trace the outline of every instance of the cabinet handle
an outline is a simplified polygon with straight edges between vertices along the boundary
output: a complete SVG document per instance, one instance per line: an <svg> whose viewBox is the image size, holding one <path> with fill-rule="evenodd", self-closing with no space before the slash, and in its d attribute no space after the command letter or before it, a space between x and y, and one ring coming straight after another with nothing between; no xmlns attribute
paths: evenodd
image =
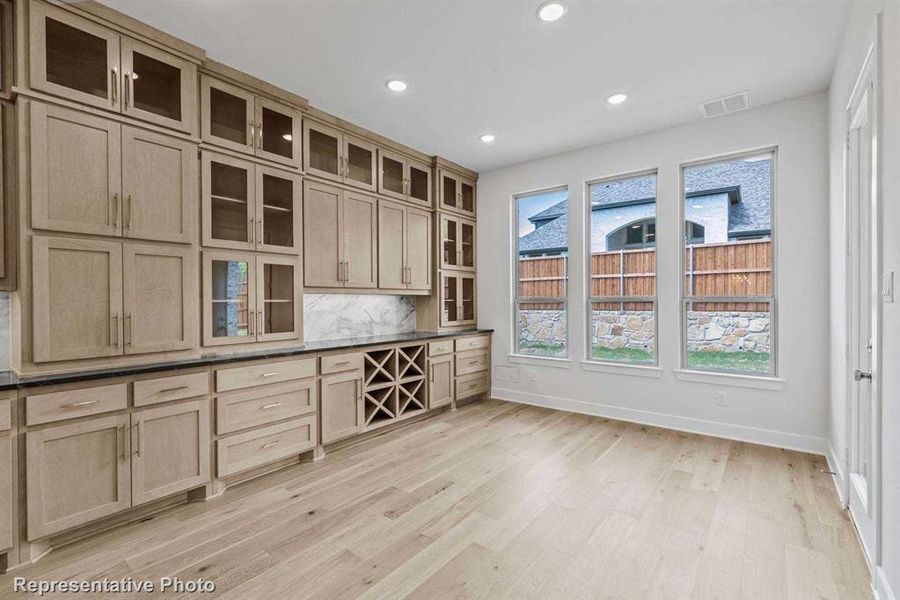
<svg viewBox="0 0 900 600"><path fill-rule="evenodd" d="M118 84L117 69L113 67L110 72L111 80L111 101L113 106L117 105L118 99Z"/></svg>
<svg viewBox="0 0 900 600"><path fill-rule="evenodd" d="M126 227L130 230L132 226L133 211L132 200L132 196L133 195L129 194L126 199L127 211L127 220Z"/></svg>
<svg viewBox="0 0 900 600"><path fill-rule="evenodd" d="M472 366L480 364L481 361L476 359L474 360L472 360L468 361L468 365Z"/></svg>
<svg viewBox="0 0 900 600"><path fill-rule="evenodd" d="M124 83L124 107L127 111L130 101L131 79L131 73L125 72L123 73Z"/></svg>
<svg viewBox="0 0 900 600"><path fill-rule="evenodd" d="M264 405L260 407L260 410L266 410L278 407L282 405L281 401L276 403L272 403Z"/></svg>
<svg viewBox="0 0 900 600"><path fill-rule="evenodd" d="M88 401L83 401L67 404L71 408L75 408L93 405L98 403L100 400L86 400Z"/></svg>
<svg viewBox="0 0 900 600"><path fill-rule="evenodd" d="M183 385L179 386L158 390L160 394L174 392L189 389L190 386L186 385Z"/></svg>
<svg viewBox="0 0 900 600"><path fill-rule="evenodd" d="M345 169L343 156L338 155L338 160L338 176L343 177L345 177Z"/></svg>
<svg viewBox="0 0 900 600"><path fill-rule="evenodd" d="M255 335L254 331L255 321L255 310L249 310L248 315L248 332L251 337Z"/></svg>
<svg viewBox="0 0 900 600"><path fill-rule="evenodd" d="M280 373L278 372L270 372L266 373L262 373L261 377L266 378L278 375Z"/></svg>
<svg viewBox="0 0 900 600"><path fill-rule="evenodd" d="M260 151L262 150L263 129L261 123L256 123L257 131L257 150Z"/></svg>
<svg viewBox="0 0 900 600"><path fill-rule="evenodd" d="M134 445L135 449L133 450L132 454L136 454L139 458L141 455L141 431L140 422L132 426L132 431L136 431L136 437L137 439Z"/></svg>
<svg viewBox="0 0 900 600"><path fill-rule="evenodd" d="M263 323L264 325L263 309L257 310L257 335L264 335L264 330Z"/></svg>
<svg viewBox="0 0 900 600"><path fill-rule="evenodd" d="M256 142L255 139L256 138L255 131L255 124L251 122L249 123L248 123L250 131L250 144L251 150L256 148L255 147Z"/></svg>
<svg viewBox="0 0 900 600"><path fill-rule="evenodd" d="M115 349L119 347L118 339L119 321L119 316L116 312L112 317L114 324L113 328L111 330L111 334L113 338L112 344Z"/></svg>
<svg viewBox="0 0 900 600"><path fill-rule="evenodd" d="M341 366L348 365L352 362L350 361L341 361L339 362L333 363L333 365L331 366L337 367Z"/></svg>
<svg viewBox="0 0 900 600"><path fill-rule="evenodd" d="M132 317L131 313L127 313L124 317L124 321L126 325L123 328L124 345L129 347L132 343ZM125 334L127 331L127 337Z"/></svg>
<svg viewBox="0 0 900 600"><path fill-rule="evenodd" d="M259 218L257 221L258 235L256 239L257 243L261 245L264 244L263 237L263 218Z"/></svg>
<svg viewBox="0 0 900 600"><path fill-rule="evenodd" d="M255 244L255 221L252 217L249 220L249 244Z"/></svg>
<svg viewBox="0 0 900 600"><path fill-rule="evenodd" d="M119 197L118 192L113 194L113 206L114 228L118 230L119 224Z"/></svg>
<svg viewBox="0 0 900 600"><path fill-rule="evenodd" d="M261 449L267 449L277 445L280 444L280 440L275 440L277 441L270 442L265 444L261 446Z"/></svg>

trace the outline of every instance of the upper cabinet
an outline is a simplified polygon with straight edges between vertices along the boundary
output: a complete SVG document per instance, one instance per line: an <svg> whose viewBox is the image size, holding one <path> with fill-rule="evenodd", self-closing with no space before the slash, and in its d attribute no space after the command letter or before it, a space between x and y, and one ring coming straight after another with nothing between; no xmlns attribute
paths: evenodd
<svg viewBox="0 0 900 600"><path fill-rule="evenodd" d="M204 246L294 254L299 254L301 245L300 206L301 182L298 174L236 158L204 151L202 159L202 238Z"/></svg>
<svg viewBox="0 0 900 600"><path fill-rule="evenodd" d="M377 151L374 144L315 121L305 120L303 130L304 158L304 169L306 173L333 181L339 182L370 191L377 191L376 164Z"/></svg>
<svg viewBox="0 0 900 600"><path fill-rule="evenodd" d="M204 142L241 152L293 167L301 167L301 120L299 111L204 74L201 78L201 135Z"/></svg>
<svg viewBox="0 0 900 600"><path fill-rule="evenodd" d="M476 185L475 181L461 176L441 168L438 172L438 183L437 188L439 196L438 209L458 212L474 218L476 213Z"/></svg>
<svg viewBox="0 0 900 600"><path fill-rule="evenodd" d="M54 105L32 102L30 106L30 171L32 228L39 229L162 241L190 243L193 239L197 192L197 170L196 145L181 139L126 126L110 120Z"/></svg>
<svg viewBox="0 0 900 600"><path fill-rule="evenodd" d="M29 7L30 15L29 84L34 89L92 106L126 114L159 125L190 133L195 132L197 103L196 94L197 69L193 62L113 31L60 7L42 2L30 2Z"/></svg>
<svg viewBox="0 0 900 600"><path fill-rule="evenodd" d="M379 199L378 230L379 289L386 289L420 291L429 291L431 286L431 235L431 213L395 202Z"/></svg>
<svg viewBox="0 0 900 600"><path fill-rule="evenodd" d="M475 266L475 231L476 225L475 221L447 213L440 213L439 249L441 254L440 269L451 269L474 270Z"/></svg>
<svg viewBox="0 0 900 600"><path fill-rule="evenodd" d="M431 169L425 164L411 160L399 154L384 150L379 150L378 189L379 193L389 197L419 204L426 208L431 208Z"/></svg>

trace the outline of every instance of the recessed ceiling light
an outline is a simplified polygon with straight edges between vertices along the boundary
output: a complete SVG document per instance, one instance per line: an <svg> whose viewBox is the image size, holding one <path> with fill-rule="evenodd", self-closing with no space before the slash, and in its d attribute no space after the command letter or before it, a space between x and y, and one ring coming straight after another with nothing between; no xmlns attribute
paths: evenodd
<svg viewBox="0 0 900 600"><path fill-rule="evenodd" d="M628 98L627 94L619 93L611 96L606 101L611 104L616 105L624 103Z"/></svg>
<svg viewBox="0 0 900 600"><path fill-rule="evenodd" d="M386 85L391 90L395 92L400 92L405 91L408 87L407 83L401 80L396 79L392 80L389 80Z"/></svg>
<svg viewBox="0 0 900 600"><path fill-rule="evenodd" d="M486 133L481 135L479 139L485 144L489 144L495 141L496 137L494 134Z"/></svg>
<svg viewBox="0 0 900 600"><path fill-rule="evenodd" d="M293 138L292 139L292 134L288 133L287 134L283 134L283 139L290 142Z"/></svg>
<svg viewBox="0 0 900 600"><path fill-rule="evenodd" d="M557 21L565 15L567 11L567 6L561 2L554 0L549 0L540 5L537 10L537 17L543 21L548 22Z"/></svg>

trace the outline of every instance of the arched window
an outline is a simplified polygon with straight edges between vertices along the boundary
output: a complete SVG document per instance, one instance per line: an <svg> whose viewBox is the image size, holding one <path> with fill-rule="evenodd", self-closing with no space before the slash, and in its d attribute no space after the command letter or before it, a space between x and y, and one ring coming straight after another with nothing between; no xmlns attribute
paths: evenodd
<svg viewBox="0 0 900 600"><path fill-rule="evenodd" d="M648 219L639 220L625 225L607 235L607 250L619 250L630 249L651 248L655 247L655 218L646 218Z"/></svg>

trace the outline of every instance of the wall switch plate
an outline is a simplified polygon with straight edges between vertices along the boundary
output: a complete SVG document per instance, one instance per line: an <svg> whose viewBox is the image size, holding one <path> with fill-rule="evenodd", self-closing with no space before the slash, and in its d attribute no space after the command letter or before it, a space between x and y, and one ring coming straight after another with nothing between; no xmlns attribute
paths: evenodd
<svg viewBox="0 0 900 600"><path fill-rule="evenodd" d="M894 271L889 271L883 274L882 292L883 303L894 303Z"/></svg>
<svg viewBox="0 0 900 600"><path fill-rule="evenodd" d="M722 407L727 407L727 397L725 392L717 392L715 396L715 405Z"/></svg>

